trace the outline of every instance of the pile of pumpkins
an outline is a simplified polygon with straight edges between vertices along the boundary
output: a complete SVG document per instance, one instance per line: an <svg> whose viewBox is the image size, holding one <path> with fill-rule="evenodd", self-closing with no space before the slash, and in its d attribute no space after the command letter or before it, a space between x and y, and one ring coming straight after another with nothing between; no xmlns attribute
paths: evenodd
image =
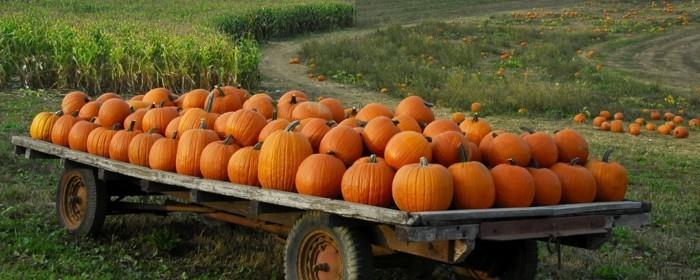
<svg viewBox="0 0 700 280"><path fill-rule="evenodd" d="M652 132L656 132L661 135L672 135L677 138L687 138L689 135L689 128L683 125L685 120L682 116L667 112L662 115L659 111L653 111L649 110L649 121L642 117L638 117L628 125L627 132L632 135L637 136L641 134L643 130ZM607 131L619 133L625 133L624 115L618 112L613 115L609 111L603 110L592 121L593 125L603 131ZM586 114L580 113L573 117L573 123L582 124L586 122ZM700 128L700 119L693 118L686 124L690 127ZM658 126L653 121L661 122Z"/></svg>
<svg viewBox="0 0 700 280"><path fill-rule="evenodd" d="M178 97L165 88L157 88L126 101L114 93L106 93L91 101L84 92L71 92L64 97L58 113L42 112L35 117L30 128L31 137L92 154L159 170L252 186L348 201L383 207L394 207L406 211L434 211L452 209L476 209L496 207L521 207L623 200L628 185L627 172L619 163L608 161L609 151L599 160L589 160L588 142L573 129L563 129L553 135L529 130L522 135L492 129L488 122L476 114L465 119L464 113L454 113L450 119L436 119L429 103L418 96L405 97L394 109L379 103L370 103L361 108L345 108L338 99L323 97L314 102L303 92L295 90L287 92L276 101L264 92L252 95L242 87L222 86L209 91L198 88ZM478 111L479 104L474 104L473 110Z"/></svg>

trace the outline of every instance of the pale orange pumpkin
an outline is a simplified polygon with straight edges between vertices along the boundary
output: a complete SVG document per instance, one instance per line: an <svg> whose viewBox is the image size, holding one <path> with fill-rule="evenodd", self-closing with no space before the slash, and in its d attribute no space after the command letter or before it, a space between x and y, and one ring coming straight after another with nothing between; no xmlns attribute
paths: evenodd
<svg viewBox="0 0 700 280"><path fill-rule="evenodd" d="M149 153L148 161L150 168L158 170L166 171L171 172L175 172L176 168L176 159L178 143L177 136L177 131L174 131L172 137L164 137L159 139L154 142Z"/></svg>
<svg viewBox="0 0 700 280"><path fill-rule="evenodd" d="M448 171L444 166L437 164L429 164L428 158L421 158L418 163L409 164L402 167L395 174L392 184L392 196L397 206L400 210L409 212L430 211L439 211L448 209L452 203L454 190L452 177Z"/></svg>
<svg viewBox="0 0 700 280"><path fill-rule="evenodd" d="M560 162L549 168L557 175L561 183L562 189L562 194L561 203L584 203L593 202L596 196L596 181L590 171L578 164L578 158L574 158L570 163L566 163Z"/></svg>
<svg viewBox="0 0 700 280"><path fill-rule="evenodd" d="M430 123L424 128L423 133L426 137L432 138L444 132L449 131L461 132L459 126L450 120L442 119L435 120Z"/></svg>
<svg viewBox="0 0 700 280"><path fill-rule="evenodd" d="M394 116L390 109L386 106L382 104L378 103L369 103L360 110L355 117L359 120L366 122L368 122L373 119L382 116L386 117L390 119Z"/></svg>
<svg viewBox="0 0 700 280"><path fill-rule="evenodd" d="M258 166L258 179L260 184L263 188L280 190L293 192L295 190L295 177L300 164L307 157L312 154L313 150L310 143L306 137L300 133L294 131L295 127L299 125L299 121L294 121L284 130L274 132L267 137L262 146L260 152Z"/></svg>
<svg viewBox="0 0 700 280"><path fill-rule="evenodd" d="M149 167L149 155L151 148L156 141L162 137L160 134L156 133L156 129L151 129L149 131L135 135L132 139L129 144L128 151L128 158L129 162L133 164L142 166Z"/></svg>
<svg viewBox="0 0 700 280"><path fill-rule="evenodd" d="M341 196L341 184L343 175L346 170L345 166L342 161L330 154L313 154L302 161L299 166L295 178L295 185L298 193L329 198L335 198Z"/></svg>
<svg viewBox="0 0 700 280"><path fill-rule="evenodd" d="M204 148L210 143L219 140L218 135L212 130L207 129L206 119L201 119L199 128L191 129L188 130L180 136L176 156L176 171L180 174L192 176L201 176L200 163L201 154Z"/></svg>
<svg viewBox="0 0 700 280"><path fill-rule="evenodd" d="M620 201L624 199L628 184L628 172L622 165L616 162L609 162L609 157L613 150L609 148L604 154L601 160L591 160L586 166L586 167L595 179L596 185L596 201Z"/></svg>
<svg viewBox="0 0 700 280"><path fill-rule="evenodd" d="M384 153L384 158L391 167L397 170L403 166L414 163L418 163L421 158L425 158L430 162L432 159L432 150L431 145L422 134L411 131L404 131L398 133L391 138L386 145Z"/></svg>
<svg viewBox="0 0 700 280"><path fill-rule="evenodd" d="M253 111L243 109L235 112L228 118L225 129L225 135L232 135L237 142L243 146L248 146L253 145L258 142L259 135L262 130L267 124L266 119L260 113Z"/></svg>
<svg viewBox="0 0 700 280"><path fill-rule="evenodd" d="M236 151L230 158L227 167L227 173L229 181L235 183L253 186L258 186L258 164L260 149L263 142L259 142L253 146L244 147Z"/></svg>
<svg viewBox="0 0 700 280"><path fill-rule="evenodd" d="M347 166L349 166L362 156L363 148L363 143L362 136L351 128L350 126L339 125L330 129L323 137L319 145L319 153L326 154L333 151L334 156L338 157Z"/></svg>
<svg viewBox="0 0 700 280"><path fill-rule="evenodd" d="M503 163L496 166L490 171L493 178L496 192L495 205L499 207L527 207L531 205L534 200L536 190L534 180L529 172L523 167L517 165L512 161L509 163Z"/></svg>
<svg viewBox="0 0 700 280"><path fill-rule="evenodd" d="M492 130L490 125L485 121L483 119L479 119L478 114L474 114L473 118L465 120L460 124L460 128L465 134L468 137L469 141L475 143L478 147L482 138L488 134Z"/></svg>
<svg viewBox="0 0 700 280"><path fill-rule="evenodd" d="M380 157L384 155L384 150L386 145L393 136L401 131L393 122L392 120L385 116L379 116L369 121L361 133L365 145L370 152L376 154Z"/></svg>
<svg viewBox="0 0 700 280"><path fill-rule="evenodd" d="M434 113L430 108L434 105L426 101L422 98L414 95L415 96L409 96L403 99L395 108L396 116L406 115L410 116L418 122L422 122L427 124L433 122L434 118Z"/></svg>
<svg viewBox="0 0 700 280"><path fill-rule="evenodd" d="M460 144L458 148L458 153L459 161L449 166L448 170L452 177L454 188L454 203L457 208L462 209L478 209L491 208L495 202L495 187L493 179L489 169L481 163L476 161L468 161L469 155L464 145Z"/></svg>
<svg viewBox="0 0 700 280"><path fill-rule="evenodd" d="M240 147L234 143L233 138L230 134L224 140L211 142L202 151L200 157L200 170L203 178L218 180L228 180L228 165L230 158Z"/></svg>
<svg viewBox="0 0 700 280"><path fill-rule="evenodd" d="M372 154L368 157L359 159L352 164L343 175L341 183L341 192L344 200L352 202L384 207L389 207L392 203L392 181L395 174L394 170L384 161Z"/></svg>

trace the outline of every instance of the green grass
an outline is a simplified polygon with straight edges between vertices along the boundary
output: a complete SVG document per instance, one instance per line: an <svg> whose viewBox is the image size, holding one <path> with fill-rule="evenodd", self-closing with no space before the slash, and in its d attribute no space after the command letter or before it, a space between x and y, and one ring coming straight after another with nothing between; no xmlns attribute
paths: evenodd
<svg viewBox="0 0 700 280"><path fill-rule="evenodd" d="M583 11L575 12L568 9L554 12L536 11L532 20L526 12L495 16L482 20L466 22L429 22L407 27L395 26L379 30L366 36L329 40L321 39L304 44L301 54L314 74L324 74L339 82L357 85L378 91L386 87L393 96L417 94L444 106L463 111L474 101L486 104L490 113L513 113L522 108L547 116L567 116L580 111L597 111L603 109L635 114L642 108L653 108L675 110L685 106L687 113L699 113L696 108L700 105L700 97L695 92L670 90L658 83L643 81L602 65L598 66L586 56L593 46L628 35L622 31L601 31L597 24L600 20L597 15ZM645 35L652 31L646 26L663 26L667 28L684 28L674 21L676 15L655 11L666 20L648 19L646 25L625 30ZM698 12L689 4L682 10L692 15L688 17L691 23L696 22ZM618 9L618 14L631 7L640 7L631 4ZM589 56L600 57L593 49ZM673 96L675 101L668 103L667 96Z"/></svg>

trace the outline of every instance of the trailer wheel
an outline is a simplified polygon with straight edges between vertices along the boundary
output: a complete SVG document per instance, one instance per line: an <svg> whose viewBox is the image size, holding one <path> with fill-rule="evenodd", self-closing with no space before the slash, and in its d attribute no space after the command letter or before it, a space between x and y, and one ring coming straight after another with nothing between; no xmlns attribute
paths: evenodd
<svg viewBox="0 0 700 280"><path fill-rule="evenodd" d="M106 191L102 185L98 185L92 171L88 169L65 169L58 184L56 199L56 207L59 224L67 230L70 235L77 236L94 236L98 234L104 222L106 214L108 199Z"/></svg>
<svg viewBox="0 0 700 280"><path fill-rule="evenodd" d="M534 279L536 274L538 264L537 245L536 240L498 241L477 241L474 251L468 256L464 264L458 266L454 266L455 273L463 279Z"/></svg>
<svg viewBox="0 0 700 280"><path fill-rule="evenodd" d="M306 214L296 222L287 238L285 253L285 273L286 279L294 280L299 279L317 279L321 280L330 279L360 279L365 280L372 279L373 271L373 258L369 244L364 235L354 229L343 227L331 227L324 224L319 213L311 212Z"/></svg>

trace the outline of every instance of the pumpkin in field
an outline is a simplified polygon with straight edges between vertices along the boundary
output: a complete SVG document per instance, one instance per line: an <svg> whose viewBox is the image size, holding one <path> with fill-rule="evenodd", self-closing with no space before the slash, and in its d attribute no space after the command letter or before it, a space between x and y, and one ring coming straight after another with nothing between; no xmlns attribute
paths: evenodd
<svg viewBox="0 0 700 280"><path fill-rule="evenodd" d="M97 101L91 101L82 106L79 112L78 117L83 120L90 120L93 118L98 116L99 109L101 105L101 103Z"/></svg>
<svg viewBox="0 0 700 280"><path fill-rule="evenodd" d="M227 112L235 111L241 109L243 104L238 95L227 94L219 87L215 85L215 89L210 93L214 97L208 97L205 104L205 108L210 107L208 111L212 113L221 114Z"/></svg>
<svg viewBox="0 0 700 280"><path fill-rule="evenodd" d="M119 123L115 123L112 128L106 128L102 127L92 130L88 136L86 140L86 145L88 153L104 157L109 157L109 147L111 140L116 133L119 129L121 125Z"/></svg>
<svg viewBox="0 0 700 280"><path fill-rule="evenodd" d="M106 92L108 93L104 93L94 100L99 102L102 103L103 103L110 99L122 99L122 97L112 92Z"/></svg>
<svg viewBox="0 0 700 280"><path fill-rule="evenodd" d="M469 145L469 152L470 157L469 160L472 161L476 161L483 162L482 157L480 152L479 147L476 146L476 144L470 142Z"/></svg>
<svg viewBox="0 0 700 280"><path fill-rule="evenodd" d="M672 131L672 127L667 124L663 124L663 125L658 126L657 130L659 134L664 135L670 135Z"/></svg>
<svg viewBox="0 0 700 280"><path fill-rule="evenodd" d="M123 122L123 127L128 127L133 120L135 123L134 129L137 130L143 130L142 121L144 116L149 109L144 108L142 109L138 109L134 111L125 118ZM153 106L150 108L154 108Z"/></svg>
<svg viewBox="0 0 700 280"><path fill-rule="evenodd" d="M176 107L170 106L164 106L164 103L160 103L160 106L146 111L142 118L141 122L141 126L143 131L148 131L152 129L156 129L156 133L164 135L166 134L166 129L168 125L171 121L179 116L179 113Z"/></svg>
<svg viewBox="0 0 700 280"><path fill-rule="evenodd" d="M258 140L259 142L263 142L266 138L268 136L272 133L279 130L283 130L291 123L287 120L285 119L277 119L269 122L263 127L258 136Z"/></svg>
<svg viewBox="0 0 700 280"><path fill-rule="evenodd" d="M254 186L258 186L258 162L260 150L263 142L258 142L253 146L249 146L241 148L231 155L227 165L227 175L230 182L246 185Z"/></svg>
<svg viewBox="0 0 700 280"><path fill-rule="evenodd" d="M303 123L300 131L310 142L314 151L318 151L320 143L323 138L331 129L335 125L335 121L327 121L324 119L314 118L303 119L302 123Z"/></svg>
<svg viewBox="0 0 700 280"><path fill-rule="evenodd" d="M131 141L128 148L128 156L129 162L133 164L142 166L149 167L149 155L151 148L156 141L163 137L157 133L155 129L148 130L149 131L135 135Z"/></svg>
<svg viewBox="0 0 700 280"><path fill-rule="evenodd" d="M669 126L671 129L672 130L676 128L677 126L677 124L675 122L671 121L667 121L665 124Z"/></svg>
<svg viewBox="0 0 700 280"><path fill-rule="evenodd" d="M340 101L334 98L324 98L319 101L320 104L325 106L331 112L332 118L336 123L339 123L345 119L345 112L343 107Z"/></svg>
<svg viewBox="0 0 700 280"><path fill-rule="evenodd" d="M58 118L55 122L51 130L50 139L53 144L59 145L63 146L68 147L68 136L71 129L74 124L80 120L76 116L77 112L72 113L74 114L68 115L64 115Z"/></svg>
<svg viewBox="0 0 700 280"><path fill-rule="evenodd" d="M219 180L228 180L228 165L230 158L240 147L234 143L233 137L229 135L224 140L212 142L210 143L202 150L200 158L200 170L203 178Z"/></svg>
<svg viewBox="0 0 700 280"><path fill-rule="evenodd" d="M687 127L681 126L679 126L673 129L673 136L677 138L687 138L689 135L689 131Z"/></svg>
<svg viewBox="0 0 700 280"><path fill-rule="evenodd" d="M488 156L487 156L489 163L493 166L510 162L514 162L520 166L527 166L531 158L531 151L528 143L519 136L511 133L501 133L494 137L488 150Z"/></svg>
<svg viewBox="0 0 700 280"><path fill-rule="evenodd" d="M601 116L598 116L593 119L592 124L597 127L599 127L603 124L602 123L606 122L606 120L605 118Z"/></svg>
<svg viewBox="0 0 700 280"><path fill-rule="evenodd" d="M227 122L228 124L228 118L236 112L227 112L218 116L215 120L213 129L217 134L222 139L226 137L226 131L225 133Z"/></svg>
<svg viewBox="0 0 700 280"><path fill-rule="evenodd" d="M308 99L304 93L300 91L289 91L279 98L277 105L277 118L280 119L292 120L292 116L293 112L298 104L302 103L307 101Z"/></svg>
<svg viewBox="0 0 700 280"><path fill-rule="evenodd" d="M151 103L143 101L139 101L129 100L130 101L126 101L132 110L133 111L140 109L143 109L148 108L155 104L156 103Z"/></svg>
<svg viewBox="0 0 700 280"><path fill-rule="evenodd" d="M54 113L48 112L40 112L34 117L30 126L30 138L38 140L51 141L51 132L54 125L57 120L63 115L63 111L58 111Z"/></svg>
<svg viewBox="0 0 700 280"><path fill-rule="evenodd" d="M146 93L142 99L142 101L144 101L153 104L159 104L163 103L166 104L170 104L172 103L171 98L172 93L168 89L160 87L161 88L154 88L150 90Z"/></svg>
<svg viewBox="0 0 700 280"><path fill-rule="evenodd" d="M396 116L393 120L397 127L402 131L414 131L420 133L422 133L422 129L420 124L412 117L408 115L398 115L400 116Z"/></svg>
<svg viewBox="0 0 700 280"><path fill-rule="evenodd" d="M689 127L700 128L700 119L695 118L690 120L689 121L688 123Z"/></svg>
<svg viewBox="0 0 700 280"><path fill-rule="evenodd" d="M620 120L615 120L610 123L610 131L612 132L619 133L623 133L624 131L624 123Z"/></svg>
<svg viewBox="0 0 700 280"><path fill-rule="evenodd" d="M419 122L427 123L431 123L434 119L434 112L430 109L433 105L422 98L418 96L410 96L405 98L396 106L395 111L396 116L406 115L410 116Z"/></svg>
<svg viewBox="0 0 700 280"><path fill-rule="evenodd" d="M263 93L259 93L254 95L247 99L243 105L243 109L256 111L265 117L265 119L269 119L273 118L275 110L275 106L274 106L272 98L268 95Z"/></svg>
<svg viewBox="0 0 700 280"><path fill-rule="evenodd" d="M682 124L684 122L684 118L681 116L676 116L671 120L676 124Z"/></svg>
<svg viewBox="0 0 700 280"><path fill-rule="evenodd" d="M575 130L567 128L559 131L555 133L554 139L558 149L559 162L569 162L578 157L580 164L585 164L588 159L589 149L587 141L577 132Z"/></svg>
<svg viewBox="0 0 700 280"><path fill-rule="evenodd" d="M391 138L387 144L384 153L384 158L390 166L397 170L403 166L413 163L418 163L421 158L425 158L430 162L432 159L432 150L431 145L422 134L411 131L406 131L398 133Z"/></svg>
<svg viewBox="0 0 700 280"><path fill-rule="evenodd" d="M178 144L177 135L177 131L174 131L172 137L164 137L159 139L154 142L149 153L148 159L148 163L150 168L163 171L174 172L176 169L176 157Z"/></svg>
<svg viewBox="0 0 700 280"><path fill-rule="evenodd" d="M426 137L432 138L444 132L449 131L461 132L459 126L453 122L449 120L444 119L440 119L434 121L430 123L424 128L423 133Z"/></svg>
<svg viewBox="0 0 700 280"><path fill-rule="evenodd" d="M102 103L99 109L98 114L98 118L101 125L106 128L110 128L116 123L122 124L125 118L132 113L130 107L127 102L117 98L110 98Z"/></svg>
<svg viewBox="0 0 700 280"><path fill-rule="evenodd" d="M455 123L459 125L461 122L465 120L465 114L461 112L456 112L451 115L451 120Z"/></svg>
<svg viewBox="0 0 700 280"><path fill-rule="evenodd" d="M309 118L318 118L326 120L332 120L333 116L331 112L326 106L321 104L317 102L313 102L307 101L309 102L304 102L296 106L292 114L292 120L301 120Z"/></svg>
<svg viewBox="0 0 700 280"><path fill-rule="evenodd" d="M164 136L168 138L176 138L179 136L178 131L179 122L182 116L178 116L169 122L165 130Z"/></svg>
<svg viewBox="0 0 700 280"><path fill-rule="evenodd" d="M554 165L550 168L557 176L561 182L562 190L562 203L586 203L593 202L596 196L597 188L595 179L589 170L582 166L578 165L578 159L576 158L567 163L561 162Z"/></svg>
<svg viewBox="0 0 700 280"><path fill-rule="evenodd" d="M581 113L574 115L573 121L574 123L583 124L586 120L586 115L582 113Z"/></svg>
<svg viewBox="0 0 700 280"><path fill-rule="evenodd" d="M385 116L379 116L369 121L364 128L362 133L363 141L370 152L382 157L384 154L384 149L391 138L397 133L401 132L399 128L395 126L391 119Z"/></svg>
<svg viewBox="0 0 700 280"><path fill-rule="evenodd" d="M497 135L502 133L506 133L505 131L501 130L497 130L491 132L483 137L481 141L478 146L479 151L481 160L479 160L485 163L488 164L488 156L490 147L493 140ZM469 142L472 143L474 142Z"/></svg>
<svg viewBox="0 0 700 280"><path fill-rule="evenodd" d="M61 110L67 115L71 115L75 112L79 112L84 105L90 101L88 97L84 92L78 91L72 91L64 96L62 100L61 106Z"/></svg>
<svg viewBox="0 0 700 280"><path fill-rule="evenodd" d="M480 143L482 138L486 135L492 130L490 125L485 121L483 119L479 119L478 114L474 114L473 118L465 120L460 124L460 128L465 134L468 137L469 141L474 143L478 146Z"/></svg>
<svg viewBox="0 0 700 280"><path fill-rule="evenodd" d="M392 202L392 183L395 173L393 169L384 161L378 160L377 156L373 154L368 157L362 158L354 162L351 167L347 169L342 178L341 185L341 192L344 200L352 202L384 207L389 207Z"/></svg>
<svg viewBox="0 0 700 280"><path fill-rule="evenodd" d="M206 129L206 119L201 119L199 128L197 128L188 130L180 136L176 156L176 171L180 174L192 176L201 176L200 163L201 154L204 148L210 143L219 140L218 135L212 130Z"/></svg>
<svg viewBox="0 0 700 280"><path fill-rule="evenodd" d="M337 124L347 126L352 128L359 127L366 125L366 123L358 120L357 119L353 117L349 117Z"/></svg>
<svg viewBox="0 0 700 280"><path fill-rule="evenodd" d="M534 205L542 206L555 205L560 202L562 189L560 180L554 172L549 169L540 167L537 161L532 161L535 163L533 167L526 168L532 177L535 184L535 196L533 202Z"/></svg>
<svg viewBox="0 0 700 280"><path fill-rule="evenodd" d="M496 192L495 205L499 207L527 207L531 205L534 199L536 190L534 180L526 168L517 165L512 161L508 163L503 163L496 166L491 170Z"/></svg>
<svg viewBox="0 0 700 280"><path fill-rule="evenodd" d="M248 110L238 110L229 117L225 129L225 135L232 135L238 143L244 146L248 146L253 145L258 142L258 136L267 123L263 115L257 112Z"/></svg>
<svg viewBox="0 0 700 280"><path fill-rule="evenodd" d="M603 119L604 117L606 121L607 120L611 119L612 115L609 111L604 111L606 110L599 112L599 116L603 117Z"/></svg>
<svg viewBox="0 0 700 280"><path fill-rule="evenodd" d="M629 134L636 136L641 134L641 128L640 124L636 123L632 123L628 126L628 130Z"/></svg>
<svg viewBox="0 0 700 280"><path fill-rule="evenodd" d="M145 95L144 94L140 94L138 95L133 96L128 100L131 101L142 101Z"/></svg>
<svg viewBox="0 0 700 280"><path fill-rule="evenodd" d="M402 167L397 171L392 182L392 196L398 208L401 210L409 212L430 211L439 211L448 209L452 203L454 190L452 177L448 171L444 166L437 164L429 164L428 158L421 158L418 163L409 164Z"/></svg>
<svg viewBox="0 0 700 280"><path fill-rule="evenodd" d="M665 112L663 116L665 121L672 121L673 119L676 115L670 112Z"/></svg>
<svg viewBox="0 0 700 280"><path fill-rule="evenodd" d="M602 131L610 131L611 129L611 123L606 121L602 123L599 128Z"/></svg>
<svg viewBox="0 0 700 280"><path fill-rule="evenodd" d="M378 103L369 103L360 110L355 117L359 120L366 122L368 122L373 119L382 116L386 117L390 119L394 116L390 109L386 106L382 104Z"/></svg>
<svg viewBox="0 0 700 280"><path fill-rule="evenodd" d="M661 115L660 112L656 111L652 111L650 114L650 119L653 120L659 120L661 119Z"/></svg>
<svg viewBox="0 0 700 280"><path fill-rule="evenodd" d="M182 98L182 103L181 107L184 109L195 108L199 108L203 109L205 106L207 98L209 94L208 90L202 89L194 89L184 94Z"/></svg>
<svg viewBox="0 0 700 280"><path fill-rule="evenodd" d="M539 165L546 168L552 165L557 162L558 158L558 149L556 144L553 138L549 135L545 133L541 132L536 132L524 127L522 128L528 132L528 133L522 136L523 140L525 140L530 148L531 154L532 159L538 162Z"/></svg>
<svg viewBox="0 0 700 280"><path fill-rule="evenodd" d="M590 171L596 182L596 201L620 201L624 199L628 184L628 172L622 165L616 162L609 162L609 157L613 149L608 149L604 154L602 160L591 160L585 167Z"/></svg>
<svg viewBox="0 0 700 280"><path fill-rule="evenodd" d="M284 130L274 132L268 136L261 147L258 164L258 179L260 184L263 188L287 191L295 191L295 179L300 163L307 157L312 154L313 150L309 141L303 134L294 131L300 121L294 121Z"/></svg>
<svg viewBox="0 0 700 280"><path fill-rule="evenodd" d="M619 112L618 112L614 114L614 120L624 120L624 114Z"/></svg>
<svg viewBox="0 0 700 280"><path fill-rule="evenodd" d="M323 137L319 145L319 153L326 154L331 152L346 165L349 166L362 156L363 148L363 143L362 136L352 129L350 126L339 125L330 129Z"/></svg>
<svg viewBox="0 0 700 280"><path fill-rule="evenodd" d="M656 131L657 127L652 123L648 123L645 125L645 129L648 131Z"/></svg>
<svg viewBox="0 0 700 280"><path fill-rule="evenodd" d="M131 141L140 131L134 131L135 121L132 121L125 130L121 130L116 132L112 138L109 145L109 159L116 160L125 162L129 162L128 151L129 153L129 145Z"/></svg>
<svg viewBox="0 0 700 280"><path fill-rule="evenodd" d="M330 154L313 154L302 161L298 168L295 178L295 185L298 193L303 194L329 198L335 198L341 196L341 184L343 175L346 170L345 166L342 161Z"/></svg>
<svg viewBox="0 0 700 280"><path fill-rule="evenodd" d="M237 85L239 86L224 86L220 87L220 90L226 95L230 95L234 96L238 99L239 99L240 104L243 104L247 100L250 95L249 91L248 91L240 86L242 85Z"/></svg>
<svg viewBox="0 0 700 280"><path fill-rule="evenodd" d="M200 122L203 118L205 121L206 128L213 129L216 119L220 115L213 112L212 106L214 97L216 93L213 90L209 95L204 109L197 108L193 108L189 109L181 115L178 124L178 134L182 137L187 130L199 128L200 126Z"/></svg>
<svg viewBox="0 0 700 280"><path fill-rule="evenodd" d="M448 167L459 161L460 154L457 152L460 146L465 146L468 150L470 142L461 132L451 131L446 131L434 137L432 140L433 145L432 150L433 161ZM469 161L470 157L467 157L465 161Z"/></svg>
<svg viewBox="0 0 700 280"><path fill-rule="evenodd" d="M68 137L68 145L71 149L84 152L87 152L87 139L91 131L101 126L94 123L94 118L90 121L79 121L73 125L69 132Z"/></svg>
<svg viewBox="0 0 700 280"><path fill-rule="evenodd" d="M641 126L646 124L646 120L645 119L640 117L641 118L636 118L634 122L635 123L639 124Z"/></svg>
<svg viewBox="0 0 700 280"><path fill-rule="evenodd" d="M457 208L462 209L478 209L491 208L495 202L495 185L489 169L481 163L476 161L468 161L469 155L465 146L460 144L457 150L459 161L449 166L448 170L452 177L454 188L454 203Z"/></svg>
<svg viewBox="0 0 700 280"><path fill-rule="evenodd" d="M481 103L475 102L471 104L470 108L472 113L477 113L481 112L482 107Z"/></svg>

